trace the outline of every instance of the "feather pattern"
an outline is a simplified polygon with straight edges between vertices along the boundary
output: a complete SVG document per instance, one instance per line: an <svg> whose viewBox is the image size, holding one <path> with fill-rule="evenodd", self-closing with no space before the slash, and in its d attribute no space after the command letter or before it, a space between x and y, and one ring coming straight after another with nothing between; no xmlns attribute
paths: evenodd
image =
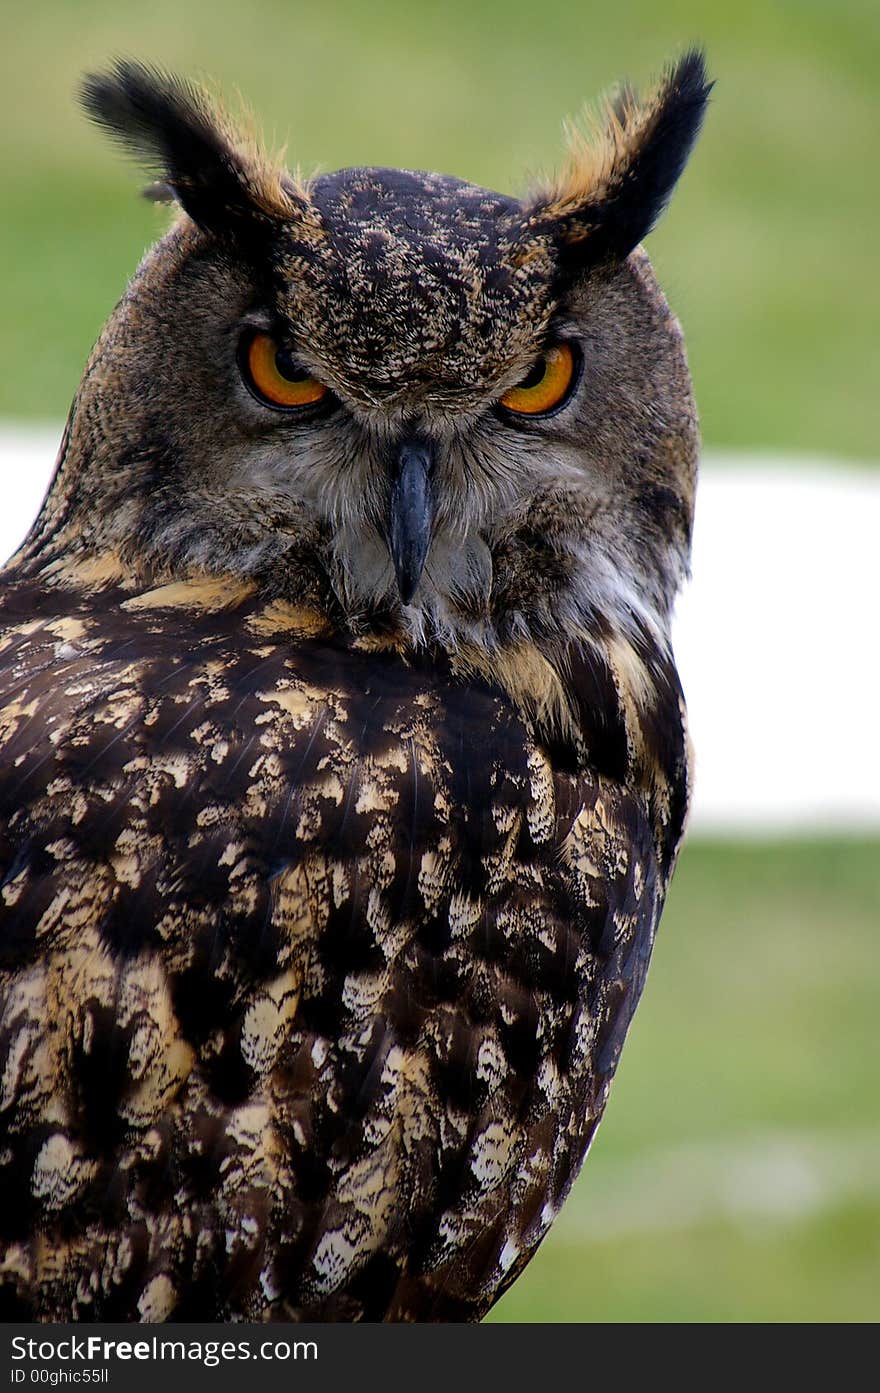
<svg viewBox="0 0 880 1393"><path fill-rule="evenodd" d="M0 1054L5 1287L12 1312L40 1319L463 1319L480 1317L521 1268L558 1210L593 1134L642 981L665 885L647 799L596 773L558 769L501 686L339 636L316 616L250 600L218 612L197 584L184 604L179 593L54 590L52 605L25 579L7 586L0 616L2 999Z"/></svg>

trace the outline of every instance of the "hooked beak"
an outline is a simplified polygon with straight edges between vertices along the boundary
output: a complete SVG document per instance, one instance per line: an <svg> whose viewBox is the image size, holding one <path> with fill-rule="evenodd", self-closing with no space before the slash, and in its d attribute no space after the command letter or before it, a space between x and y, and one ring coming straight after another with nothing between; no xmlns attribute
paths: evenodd
<svg viewBox="0 0 880 1393"><path fill-rule="evenodd" d="M394 469L390 505L389 543L401 601L406 605L411 602L420 581L430 543L434 507L430 476L433 459L432 445L423 439L412 437L401 443L397 452Z"/></svg>

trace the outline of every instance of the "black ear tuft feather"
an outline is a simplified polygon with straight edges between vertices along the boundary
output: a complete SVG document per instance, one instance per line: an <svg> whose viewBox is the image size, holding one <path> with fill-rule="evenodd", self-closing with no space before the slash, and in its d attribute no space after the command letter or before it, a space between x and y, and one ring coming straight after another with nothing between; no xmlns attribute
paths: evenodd
<svg viewBox="0 0 880 1393"><path fill-rule="evenodd" d="M245 219L287 216L292 208L278 176L258 150L241 150L223 118L199 88L154 68L129 60L119 60L108 73L87 75L82 84L80 98L86 113L144 163L160 185L167 186L197 223L214 232L231 231Z"/></svg>
<svg viewBox="0 0 880 1393"><path fill-rule="evenodd" d="M690 50L666 74L655 94L640 102L630 87L624 87L606 110L604 123L595 140L589 142L575 133L568 170L558 184L532 204L532 221L551 223L564 259L590 263L611 258L625 258L653 227L665 207L684 168L702 124L712 84L707 81L704 57L700 50Z"/></svg>
<svg viewBox="0 0 880 1393"><path fill-rule="evenodd" d="M685 54L666 79L658 94L655 112L642 139L636 149L618 189L607 201L595 250L599 250L604 240L606 254L624 257L653 229L666 206L687 162L703 121L712 84L707 82L704 57L701 51L693 50ZM626 128L630 113L639 109L628 102L622 113L622 125Z"/></svg>

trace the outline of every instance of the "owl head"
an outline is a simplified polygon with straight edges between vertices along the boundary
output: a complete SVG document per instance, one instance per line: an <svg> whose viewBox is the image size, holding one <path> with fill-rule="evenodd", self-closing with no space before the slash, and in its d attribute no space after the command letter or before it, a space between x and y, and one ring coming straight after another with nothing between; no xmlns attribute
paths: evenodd
<svg viewBox="0 0 880 1393"><path fill-rule="evenodd" d="M699 129L708 95L702 57L692 51L642 101L628 89L606 109L591 137L575 136L563 174L521 199L494 193L451 177L381 168L347 169L303 182L272 162L197 88L131 62L85 81L86 110L152 168L154 195L175 200L180 209L171 229L142 263L95 347L74 406L66 447L39 526L45 546L115 554L137 579L159 579L206 572L241 578L271 596L319 603L350 628L394 625L414 643L485 643L634 617L664 630L689 554L697 446L696 420L681 336L639 246L670 197Z"/></svg>

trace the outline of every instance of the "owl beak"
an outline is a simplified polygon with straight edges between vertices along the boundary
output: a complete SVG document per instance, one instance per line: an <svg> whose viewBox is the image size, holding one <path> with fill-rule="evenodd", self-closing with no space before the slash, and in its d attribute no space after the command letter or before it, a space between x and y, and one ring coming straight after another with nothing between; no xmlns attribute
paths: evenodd
<svg viewBox="0 0 880 1393"><path fill-rule="evenodd" d="M434 506L430 475L433 462L433 451L428 441L413 437L401 443L396 455L390 505L389 545L401 600L405 605L411 602L420 581L430 543Z"/></svg>

